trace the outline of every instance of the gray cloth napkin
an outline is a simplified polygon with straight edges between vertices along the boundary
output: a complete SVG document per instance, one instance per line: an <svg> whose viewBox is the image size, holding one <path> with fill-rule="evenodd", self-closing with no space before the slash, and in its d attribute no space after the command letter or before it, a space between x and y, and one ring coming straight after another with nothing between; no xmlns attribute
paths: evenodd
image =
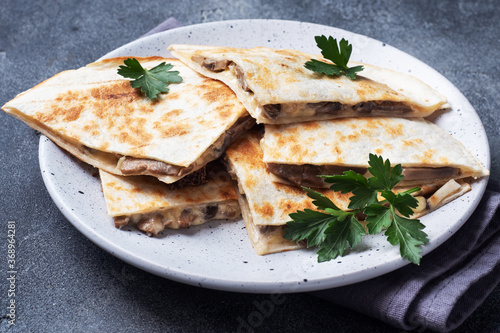
<svg viewBox="0 0 500 333"><path fill-rule="evenodd" d="M315 292L311 294L378 319L405 330L424 328L442 332L447 332L459 326L485 299L500 281L500 180L490 179L485 194L475 212L459 231L443 244L423 258L420 266L410 264L398 270L370 280L348 286ZM145 36L181 26L177 20L171 17L142 36Z"/></svg>

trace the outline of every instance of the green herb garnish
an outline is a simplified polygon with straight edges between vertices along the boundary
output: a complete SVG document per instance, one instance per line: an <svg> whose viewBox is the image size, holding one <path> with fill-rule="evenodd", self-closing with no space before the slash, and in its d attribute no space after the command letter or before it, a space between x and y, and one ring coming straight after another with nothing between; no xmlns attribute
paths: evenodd
<svg viewBox="0 0 500 333"><path fill-rule="evenodd" d="M159 93L169 93L168 83L178 83L182 81L178 71L170 71L173 67L173 65L163 62L149 70L142 67L138 60L134 58L129 58L124 61L125 66L123 65L119 66L118 74L126 78L132 78L131 85L134 88L140 88L143 93L145 93L148 98L152 100L156 98Z"/></svg>
<svg viewBox="0 0 500 333"><path fill-rule="evenodd" d="M414 210L418 205L418 200L410 194L419 191L418 187L396 194L392 190L403 178L401 164L391 167L388 159L384 161L380 156L370 154L368 170L372 176L368 178L351 170L335 176L322 176L326 182L331 183L330 189L344 193L352 192L349 205L349 211L343 211L324 195L309 188L303 187L319 211L307 209L290 214L292 221L287 222L287 227L283 237L293 241L307 240L307 247L319 246L318 257L318 262L330 261L343 254L348 245L352 248L361 242L362 237L367 233L357 217L362 215L366 216L368 234L378 234L384 229L389 243L393 245L399 245L401 256L418 265L421 258L421 246L428 242L427 234L421 230L425 227L418 219L409 219ZM377 197L379 192L383 200L379 201Z"/></svg>
<svg viewBox="0 0 500 333"><path fill-rule="evenodd" d="M313 59L305 63L306 68L317 73L324 74L331 76L337 76L343 74L353 80L356 79L356 73L363 70L363 66L348 67L347 65L352 51L352 46L347 40L343 39L337 45L337 40L331 36L328 38L323 35L321 36L316 36L315 39L318 47L322 50L321 53L323 57L333 62L333 64L327 63Z"/></svg>

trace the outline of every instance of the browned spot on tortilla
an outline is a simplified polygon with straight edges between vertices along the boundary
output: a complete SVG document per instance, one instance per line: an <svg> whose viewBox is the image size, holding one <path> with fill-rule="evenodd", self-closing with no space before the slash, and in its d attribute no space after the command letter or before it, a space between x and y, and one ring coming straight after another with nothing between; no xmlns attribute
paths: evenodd
<svg viewBox="0 0 500 333"><path fill-rule="evenodd" d="M83 109L83 106L79 105L71 107L66 111L64 118L65 121L74 121L78 119Z"/></svg>
<svg viewBox="0 0 500 333"><path fill-rule="evenodd" d="M297 57L297 53L294 52L294 51L283 49L279 49L275 51L277 54L281 54L282 55L287 59L291 61L295 61Z"/></svg>
<svg viewBox="0 0 500 333"><path fill-rule="evenodd" d="M180 99L181 95L180 92L177 92L169 91L168 94L164 95L163 98L165 100L175 100Z"/></svg>
<svg viewBox="0 0 500 333"><path fill-rule="evenodd" d="M272 205L268 202L266 202L261 206L260 206L256 204L253 205L254 210L259 216L267 218L271 218L274 214L274 210Z"/></svg>
<svg viewBox="0 0 500 333"><path fill-rule="evenodd" d="M312 203L307 197L305 193L306 192L302 192L304 196L304 200L297 202L285 199L279 200L278 207L280 211L281 211L283 215L287 215L291 213L295 212L299 210L310 209L315 209L315 207Z"/></svg>
<svg viewBox="0 0 500 333"><path fill-rule="evenodd" d="M335 135L338 141L341 142L345 142L346 140L346 136L344 136L341 132L337 130L335 133Z"/></svg>
<svg viewBox="0 0 500 333"><path fill-rule="evenodd" d="M351 134L347 135L347 138L348 140L353 142L358 141L359 137L360 137L360 133L356 131L355 131Z"/></svg>
<svg viewBox="0 0 500 333"><path fill-rule="evenodd" d="M84 126L83 125L83 130L88 133L92 135L92 136L96 136L100 134L100 132L97 125L94 121L91 121L90 123Z"/></svg>
<svg viewBox="0 0 500 333"><path fill-rule="evenodd" d="M366 129L362 128L364 129L361 129L360 131L363 136L370 137L372 133Z"/></svg>
<svg viewBox="0 0 500 333"><path fill-rule="evenodd" d="M43 123L49 123L70 122L78 119L84 109L84 105L88 99L85 93L69 91L64 94L59 94L50 104L45 107L43 112L37 112L34 116L35 119Z"/></svg>
<svg viewBox="0 0 500 333"><path fill-rule="evenodd" d="M218 113L219 118L222 120L229 118L232 116L233 105L225 104L216 107L216 110Z"/></svg>
<svg viewBox="0 0 500 333"><path fill-rule="evenodd" d="M245 180L245 186L250 189L255 187L257 183L257 182L253 176L250 173L247 178Z"/></svg>
<svg viewBox="0 0 500 333"><path fill-rule="evenodd" d="M105 142L98 148L101 150L106 150L110 145L110 143L109 142Z"/></svg>
<svg viewBox="0 0 500 333"><path fill-rule="evenodd" d="M432 163L432 158L435 152L435 149L428 149L422 154L421 161L423 163L428 164Z"/></svg>
<svg viewBox="0 0 500 333"><path fill-rule="evenodd" d="M368 99L367 96L373 95L373 94L378 87L377 83L367 78L360 76L359 76L356 81L356 94L361 98L359 99L364 100Z"/></svg>
<svg viewBox="0 0 500 333"><path fill-rule="evenodd" d="M91 97L97 100L105 100L111 103L115 104L116 101L121 104L125 103L129 103L137 99L143 99L138 89L132 88L129 80L123 80L108 84L103 84L89 90L89 92Z"/></svg>
<svg viewBox="0 0 500 333"><path fill-rule="evenodd" d="M164 138L179 136L183 136L188 134L192 132L192 127L191 123L187 122L178 122L174 123L168 122L165 123L161 122L155 122L153 128L161 133L161 136Z"/></svg>
<svg viewBox="0 0 500 333"><path fill-rule="evenodd" d="M420 139L415 139L413 140L402 140L403 146L404 147L410 147L417 146L422 143L422 140Z"/></svg>
<svg viewBox="0 0 500 333"><path fill-rule="evenodd" d="M440 158L439 156L439 161L444 164L450 164L449 160L447 160L449 159L443 156L441 156Z"/></svg>
<svg viewBox="0 0 500 333"><path fill-rule="evenodd" d="M379 127L383 126L382 122L378 119L374 117L372 118L364 118L365 122L365 124L366 128L371 129L375 129Z"/></svg>
<svg viewBox="0 0 500 333"><path fill-rule="evenodd" d="M403 125L401 124L396 124L398 125L391 126L387 126L385 129L386 132L393 137L400 136L402 136L404 132L403 129Z"/></svg>
<svg viewBox="0 0 500 333"><path fill-rule="evenodd" d="M204 100L209 103L214 103L218 101L221 97L223 94L227 92L226 88L223 87L215 83L213 84L206 83L207 81L208 80L204 80L202 84L198 87L204 91L206 91L200 97L201 100Z"/></svg>
<svg viewBox="0 0 500 333"><path fill-rule="evenodd" d="M167 112L160 118L160 122L167 122L172 120L179 116L184 111L181 109L174 109L172 110Z"/></svg>
<svg viewBox="0 0 500 333"><path fill-rule="evenodd" d="M332 149L332 153L335 154L339 155L342 154L342 151L339 146L334 146Z"/></svg>
<svg viewBox="0 0 500 333"><path fill-rule="evenodd" d="M290 145L290 151L294 159L296 159L297 162L301 162L304 158L310 155L309 150L301 145L302 144L289 143Z"/></svg>
<svg viewBox="0 0 500 333"><path fill-rule="evenodd" d="M317 122L306 122L301 124L301 128L305 130L312 131L316 130L321 128L320 124Z"/></svg>
<svg viewBox="0 0 500 333"><path fill-rule="evenodd" d="M151 141L152 137L153 137L145 127L147 120L144 118L124 118L122 126L117 126L119 131L118 138L120 143L126 143L132 146L137 147L143 146Z"/></svg>

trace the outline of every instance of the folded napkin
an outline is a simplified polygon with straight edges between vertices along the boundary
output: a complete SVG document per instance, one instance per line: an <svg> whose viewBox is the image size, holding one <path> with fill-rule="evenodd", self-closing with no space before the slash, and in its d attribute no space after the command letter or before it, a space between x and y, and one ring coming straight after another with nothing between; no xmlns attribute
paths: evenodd
<svg viewBox="0 0 500 333"><path fill-rule="evenodd" d="M448 240L439 247L424 257L420 266L410 264L398 270L370 280L347 286L311 293L314 295L373 317L405 330L413 330L421 328L430 329L441 332L447 332L459 326L485 299L500 281L500 180L490 179L485 194L476 210L468 221ZM142 36L149 35L181 26L177 20L171 17Z"/></svg>

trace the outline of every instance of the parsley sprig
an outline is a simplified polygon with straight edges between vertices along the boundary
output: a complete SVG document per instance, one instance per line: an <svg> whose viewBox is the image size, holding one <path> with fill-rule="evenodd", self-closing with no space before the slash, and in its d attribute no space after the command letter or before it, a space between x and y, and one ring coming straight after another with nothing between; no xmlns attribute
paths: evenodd
<svg viewBox="0 0 500 333"><path fill-rule="evenodd" d="M352 248L361 242L363 236L367 234L378 234L385 228L385 235L390 244L399 245L401 256L416 264L420 264L421 254L421 246L428 242L427 234L421 230L425 227L418 219L409 219L418 204L417 199L410 194L421 189L417 187L396 194L392 190L403 178L401 165L399 164L391 168L389 159L385 160L380 156L370 154L368 171L372 175L368 178L351 170L343 173L344 175L322 176L326 182L331 183L331 189L343 193L353 192L348 207L350 211L344 211L337 207L328 197L307 187L303 187L309 197L313 199L313 203L318 210L307 209L290 214L292 221L287 222L287 226L283 237L296 242L307 240L307 247L318 247L318 262L328 261L343 255L348 245ZM358 216L366 216L366 230L359 220ZM384 199L379 202L378 193Z"/></svg>
<svg viewBox="0 0 500 333"><path fill-rule="evenodd" d="M129 58L123 61L125 65L120 65L117 73L126 78L132 78L131 85L134 88L140 88L143 93L151 100L156 99L159 93L169 93L168 83L178 83L182 81L178 71L170 71L174 65L163 62L149 70L142 67L142 66L136 58Z"/></svg>
<svg viewBox="0 0 500 333"><path fill-rule="evenodd" d="M352 52L352 44L349 44L348 41L343 38L339 43L331 36L327 37L323 35L321 36L314 36L318 47L322 50L321 53L323 57L333 62L333 64L327 63L313 59L305 63L306 68L317 73L324 74L331 76L337 76L343 74L353 80L356 79L356 73L363 70L363 66L348 67L347 65Z"/></svg>

